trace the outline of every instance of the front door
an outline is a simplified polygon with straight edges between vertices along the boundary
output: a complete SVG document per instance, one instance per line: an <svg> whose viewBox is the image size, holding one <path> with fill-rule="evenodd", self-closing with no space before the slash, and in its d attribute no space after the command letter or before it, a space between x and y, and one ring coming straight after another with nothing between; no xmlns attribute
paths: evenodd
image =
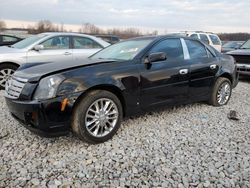
<svg viewBox="0 0 250 188"><path fill-rule="evenodd" d="M182 45L181 40L173 38L174 39L166 39L159 42L155 45L151 49L148 54L159 52L163 52L166 53L167 59L163 61L153 62L149 66L144 64L140 64L140 74L141 80L140 87L140 103L142 108L148 108L157 106L161 105L172 104L179 104L188 99L189 70L189 66L184 57Z"/></svg>
<svg viewBox="0 0 250 188"><path fill-rule="evenodd" d="M72 59L72 50L70 47L70 37L68 36L55 36L41 43L40 45L43 45L44 49L38 51L34 50L32 50L28 51L27 56L27 63L47 63L52 62L71 61Z"/></svg>

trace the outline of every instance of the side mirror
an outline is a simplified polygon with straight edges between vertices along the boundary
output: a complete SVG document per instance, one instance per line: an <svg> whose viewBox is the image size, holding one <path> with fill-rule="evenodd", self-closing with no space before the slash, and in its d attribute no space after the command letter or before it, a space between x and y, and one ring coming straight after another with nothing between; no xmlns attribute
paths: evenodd
<svg viewBox="0 0 250 188"><path fill-rule="evenodd" d="M156 52L158 53L153 53L148 56L149 57L145 59L145 64L156 62L161 61L163 61L167 59L166 54L167 53L161 52Z"/></svg>
<svg viewBox="0 0 250 188"><path fill-rule="evenodd" d="M44 49L44 46L42 45L36 45L36 47L35 45L33 49L36 51L39 51Z"/></svg>

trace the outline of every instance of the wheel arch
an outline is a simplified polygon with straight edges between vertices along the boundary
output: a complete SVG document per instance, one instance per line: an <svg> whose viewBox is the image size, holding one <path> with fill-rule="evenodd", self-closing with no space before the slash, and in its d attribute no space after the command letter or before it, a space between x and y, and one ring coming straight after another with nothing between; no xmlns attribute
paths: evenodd
<svg viewBox="0 0 250 188"><path fill-rule="evenodd" d="M122 90L116 86L115 85L105 84L100 84L102 85L97 85L89 88L80 95L76 100L73 106L73 113L76 107L85 96L90 92L96 90L103 90L108 91L114 94L120 101L122 106L123 112L123 116L127 115L126 114L126 104L125 99L122 93Z"/></svg>
<svg viewBox="0 0 250 188"><path fill-rule="evenodd" d="M231 84L233 84L233 76L229 73L225 72L223 73L217 78L222 77L226 78L230 80Z"/></svg>
<svg viewBox="0 0 250 188"><path fill-rule="evenodd" d="M1 62L0 65L1 66L8 65L12 65L17 67L17 68L21 66L17 63L10 61L3 61L5 62Z"/></svg>

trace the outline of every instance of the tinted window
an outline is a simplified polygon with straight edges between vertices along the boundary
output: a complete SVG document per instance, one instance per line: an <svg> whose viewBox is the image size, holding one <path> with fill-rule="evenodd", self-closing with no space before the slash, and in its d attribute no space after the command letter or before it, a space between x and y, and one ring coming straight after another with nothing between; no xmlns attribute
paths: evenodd
<svg viewBox="0 0 250 188"><path fill-rule="evenodd" d="M167 59L184 59L183 51L180 39L169 39L162 41L157 44L151 49L150 53L161 52L165 52L167 56Z"/></svg>
<svg viewBox="0 0 250 188"><path fill-rule="evenodd" d="M74 37L73 40L74 48L77 49L91 49L102 48L98 43L88 38L80 37Z"/></svg>
<svg viewBox="0 0 250 188"><path fill-rule="evenodd" d="M202 34L200 34L200 37L201 41L202 41L207 44L209 44L209 40L207 36L208 35Z"/></svg>
<svg viewBox="0 0 250 188"><path fill-rule="evenodd" d="M221 45L220 39L215 35L209 35L209 36L211 40L214 45Z"/></svg>
<svg viewBox="0 0 250 188"><path fill-rule="evenodd" d="M207 51L204 45L199 42L200 41L190 40L185 40L187 45L187 46L190 56L191 59L201 58L208 57Z"/></svg>
<svg viewBox="0 0 250 188"><path fill-rule="evenodd" d="M193 34L189 36L192 38L198 39L198 35L197 34Z"/></svg>
<svg viewBox="0 0 250 188"><path fill-rule="evenodd" d="M58 37L53 37L49 39L44 42L40 43L44 46L44 49L69 49L69 37L67 36L56 36Z"/></svg>
<svg viewBox="0 0 250 188"><path fill-rule="evenodd" d="M3 36L3 42L12 42L17 41L17 38L9 36Z"/></svg>

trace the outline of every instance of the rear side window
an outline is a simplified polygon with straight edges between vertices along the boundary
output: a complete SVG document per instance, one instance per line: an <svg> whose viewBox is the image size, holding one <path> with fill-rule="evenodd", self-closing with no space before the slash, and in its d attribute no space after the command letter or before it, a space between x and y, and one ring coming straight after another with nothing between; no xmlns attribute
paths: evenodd
<svg viewBox="0 0 250 188"><path fill-rule="evenodd" d="M208 56L207 51L204 45L199 42L200 41L192 40L185 40L190 56L191 59L203 58L207 58Z"/></svg>
<svg viewBox="0 0 250 188"><path fill-rule="evenodd" d="M100 45L96 42L91 39L82 37L73 37L73 42L75 50L76 49L97 49L102 48L101 45Z"/></svg>
<svg viewBox="0 0 250 188"><path fill-rule="evenodd" d="M200 37L201 41L202 41L207 44L209 44L209 40L207 36L208 35L202 34L200 34Z"/></svg>
<svg viewBox="0 0 250 188"><path fill-rule="evenodd" d="M151 50L150 53L161 52L165 52L167 57L167 59L184 59L183 51L180 39L168 39L164 40L155 45Z"/></svg>
<svg viewBox="0 0 250 188"><path fill-rule="evenodd" d="M197 34L194 34L190 35L190 37L195 39L199 39Z"/></svg>
<svg viewBox="0 0 250 188"><path fill-rule="evenodd" d="M215 45L221 45L220 38L219 40L218 36L214 35L209 35L210 38L214 46Z"/></svg>

